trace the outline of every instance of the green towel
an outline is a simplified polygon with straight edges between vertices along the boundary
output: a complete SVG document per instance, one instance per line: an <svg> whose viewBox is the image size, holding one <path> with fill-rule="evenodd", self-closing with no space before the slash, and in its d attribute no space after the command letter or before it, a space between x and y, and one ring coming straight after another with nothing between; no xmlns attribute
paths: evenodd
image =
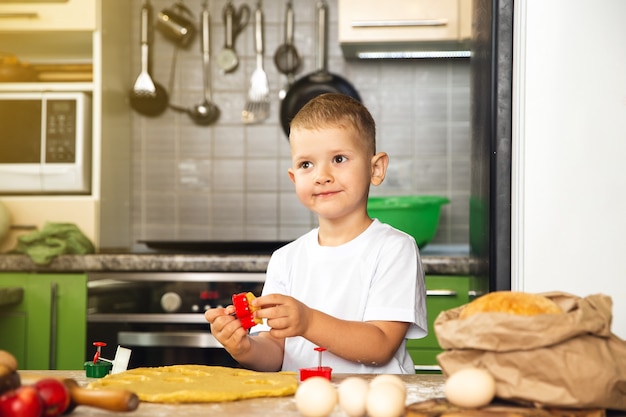
<svg viewBox="0 0 626 417"><path fill-rule="evenodd" d="M95 249L93 244L81 231L75 224L67 223L57 223L49 222L44 225L42 230L19 236L17 246L9 253L26 254L38 265L48 265L56 256L64 254L83 254L94 253Z"/></svg>

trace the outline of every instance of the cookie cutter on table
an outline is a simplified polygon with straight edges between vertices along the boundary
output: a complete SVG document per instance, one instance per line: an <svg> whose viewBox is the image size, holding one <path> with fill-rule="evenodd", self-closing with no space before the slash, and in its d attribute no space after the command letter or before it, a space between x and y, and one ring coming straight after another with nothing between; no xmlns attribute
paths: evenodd
<svg viewBox="0 0 626 417"><path fill-rule="evenodd" d="M97 347L93 360L84 363L84 367L87 377L96 378L101 378L110 373L113 374L119 373L127 370L131 354L131 350L118 345L114 359L111 360L101 357L101 349L108 345L104 342L97 341L92 344Z"/></svg>
<svg viewBox="0 0 626 417"><path fill-rule="evenodd" d="M317 347L313 349L319 353L318 367L302 368L300 370L300 380L301 382L311 377L316 376L320 376L329 380L331 380L332 368L327 366L322 366L322 353L328 349L321 347Z"/></svg>

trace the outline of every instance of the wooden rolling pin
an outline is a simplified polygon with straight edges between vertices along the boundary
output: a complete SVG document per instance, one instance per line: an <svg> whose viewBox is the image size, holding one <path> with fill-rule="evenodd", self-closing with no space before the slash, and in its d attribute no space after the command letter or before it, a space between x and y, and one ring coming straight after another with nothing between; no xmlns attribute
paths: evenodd
<svg viewBox="0 0 626 417"><path fill-rule="evenodd" d="M62 380L64 384L68 389L70 393L71 402L65 414L70 413L77 405L82 405L94 407L110 411L123 412L136 410L140 402L136 394L130 391L118 389L114 390L97 390L80 387L74 379L67 378Z"/></svg>

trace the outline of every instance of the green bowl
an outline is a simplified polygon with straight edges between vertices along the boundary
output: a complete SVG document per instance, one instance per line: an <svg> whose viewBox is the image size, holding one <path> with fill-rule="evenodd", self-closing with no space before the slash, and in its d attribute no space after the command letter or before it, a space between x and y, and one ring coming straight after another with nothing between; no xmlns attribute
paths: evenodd
<svg viewBox="0 0 626 417"><path fill-rule="evenodd" d="M432 240L436 233L438 227L442 205L450 203L449 198L438 196L420 195L414 196L370 197L368 200L368 212L371 218L375 218L413 236L419 248L423 248Z"/></svg>

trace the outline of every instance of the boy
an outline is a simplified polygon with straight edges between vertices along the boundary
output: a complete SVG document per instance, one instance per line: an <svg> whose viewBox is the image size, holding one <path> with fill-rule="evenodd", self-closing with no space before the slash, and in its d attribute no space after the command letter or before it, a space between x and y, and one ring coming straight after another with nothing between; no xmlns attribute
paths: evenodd
<svg viewBox="0 0 626 417"><path fill-rule="evenodd" d="M274 252L269 262L262 296L253 300L253 306L259 307L254 316L266 320L253 328L256 335L249 335L232 314L233 306L208 310L205 314L214 335L240 365L260 371L297 370L318 365L316 346L327 348L322 362L338 373L414 373L414 365L405 348L405 339L423 337L427 332L424 279L418 249L412 237L367 216L367 203L370 184L378 185L383 182L388 164L388 154L375 151L375 122L362 104L346 95L330 93L318 96L306 104L291 121L289 139L293 166L287 170L300 202L318 216L319 227Z"/></svg>

